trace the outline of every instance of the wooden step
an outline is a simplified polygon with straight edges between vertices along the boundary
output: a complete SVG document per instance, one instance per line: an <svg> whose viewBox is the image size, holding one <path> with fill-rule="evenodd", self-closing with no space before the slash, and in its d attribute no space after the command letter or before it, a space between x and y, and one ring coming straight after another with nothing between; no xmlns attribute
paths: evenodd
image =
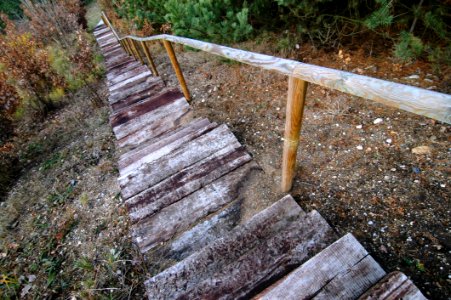
<svg viewBox="0 0 451 300"><path fill-rule="evenodd" d="M335 238L335 234L330 227L315 210L306 215L290 196L286 196L270 207L256 215L243 225L237 227L225 236L214 241L201 250L145 282L149 299L233 299L248 297L260 289L264 285L282 276L294 267L299 265L324 248Z"/></svg>
<svg viewBox="0 0 451 300"><path fill-rule="evenodd" d="M114 84L110 86L109 87L110 92L113 92L118 90L119 89L123 88L128 85L132 85L136 84L137 81L144 78L151 77L152 75L150 71L148 70L141 72L134 72L136 73L132 76L131 76L125 80L122 81Z"/></svg>
<svg viewBox="0 0 451 300"><path fill-rule="evenodd" d="M251 158L242 147L234 145L222 149L209 157L181 170L181 171L167 178L126 201L126 205L130 211L129 215L132 222L137 222L146 219L155 214L165 207L176 202L222 176L230 172L251 160Z"/></svg>
<svg viewBox="0 0 451 300"><path fill-rule="evenodd" d="M147 119L142 123L137 123L134 131L125 135L121 134L116 143L117 147L123 148L127 148L130 150L137 147L141 144L157 137L173 129L182 124L186 124L192 120L192 112L190 107L184 98L177 100L170 104L160 108L154 111L153 114L147 116Z"/></svg>
<svg viewBox="0 0 451 300"><path fill-rule="evenodd" d="M117 91L110 93L108 100L109 100L110 104L113 104L117 102L125 100L128 97L142 92L147 89L154 87L156 82L158 81L159 85L163 84L163 82L160 77L155 77L151 76L153 77L142 78L144 79L140 80L133 85L127 86Z"/></svg>
<svg viewBox="0 0 451 300"><path fill-rule="evenodd" d="M120 72L121 69L125 67L129 64L132 64L139 63L131 57L127 57L129 58L115 62L117 63L107 65L105 64L106 69L108 73L113 72Z"/></svg>
<svg viewBox="0 0 451 300"><path fill-rule="evenodd" d="M141 101L128 106L121 110L111 115L110 122L114 130L118 125L123 127L138 118L155 110L160 107L167 105L175 101L184 97L182 93L177 89L167 89L165 88L157 93L153 93L150 97L146 98Z"/></svg>
<svg viewBox="0 0 451 300"><path fill-rule="evenodd" d="M108 79L107 83L108 87L112 87L117 84L147 71L148 72L149 71L146 65L140 65L130 70L128 70L109 79Z"/></svg>
<svg viewBox="0 0 451 300"><path fill-rule="evenodd" d="M215 176L209 178L202 183L204 187L199 189L200 185L194 186L192 182L178 188L174 191L169 190L160 198L155 199L154 206L156 213L152 215L144 217L141 221L133 225L132 230L132 235L141 252L144 253L153 248L170 239L175 235L182 233L194 225L203 218L220 209L238 198L240 188L251 171L258 168L254 163L247 164L231 172L229 170L246 161L242 159L234 165L229 164L229 168L224 176L216 172ZM211 180L217 177L213 182L207 183ZM136 213L142 212L137 210Z"/></svg>
<svg viewBox="0 0 451 300"><path fill-rule="evenodd" d="M196 119L189 123L176 128L168 133L157 139L144 144L137 148L127 152L120 157L118 161L118 164L120 175L123 176L135 169L139 168L142 164L147 163L164 156L175 150L187 142L188 142L217 127L217 123L211 123L206 119Z"/></svg>
<svg viewBox="0 0 451 300"><path fill-rule="evenodd" d="M427 299L421 292L406 275L400 272L396 271L389 274L372 287L359 298L359 300L394 300L398 299L409 300L423 300Z"/></svg>
<svg viewBox="0 0 451 300"><path fill-rule="evenodd" d="M145 126L149 125L154 126L159 126L157 122L160 121L165 121L156 119L158 114L164 114L165 118L169 120L173 118L178 113L182 113L185 106L188 110L190 108L185 99L181 94L175 93L170 98L166 99L162 99L158 102L152 103L154 101L148 101L151 102L144 113L138 112L134 113L130 112L133 117L132 119L125 118L127 121L123 123L121 119L118 123L114 123L113 131L117 139L121 139L140 130ZM173 115L171 109L174 107L181 110L180 112L176 112L175 111Z"/></svg>
<svg viewBox="0 0 451 300"><path fill-rule="evenodd" d="M260 295L255 298L263 300L278 299L355 299L361 295L370 287L383 277L385 273L382 269L371 257L359 242L354 238L352 234L348 234L343 237L322 251L291 273L284 279L269 288Z"/></svg>
<svg viewBox="0 0 451 300"><path fill-rule="evenodd" d="M162 91L165 87L163 80L159 80L151 81L149 80L143 83L142 87L139 91L133 92L129 90L130 93L131 94L121 100L113 102L109 102L113 111L113 114L116 114L127 109L129 107L139 102L146 101L144 100L150 98L158 91Z"/></svg>
<svg viewBox="0 0 451 300"><path fill-rule="evenodd" d="M241 208L243 200L239 195L236 200L233 201L227 206L213 214L207 217L202 221L184 232L176 236L169 242L160 246L153 254L164 259L179 262L192 254L199 251L212 242L226 235L237 226L238 226L241 219Z"/></svg>
<svg viewBox="0 0 451 300"><path fill-rule="evenodd" d="M120 185L122 189L122 195L123 199L127 199L139 193L165 179L177 173L181 170L194 164L228 147L237 148L241 146L232 133L226 125L222 125L183 145L178 149L165 156L148 163L118 179ZM136 198L128 202L131 203L134 201L139 202Z"/></svg>
<svg viewBox="0 0 451 300"><path fill-rule="evenodd" d="M114 81L114 79L126 73L142 66L140 63L134 60L133 59L132 63L127 64L123 64L122 66L108 72L106 76L107 78L107 84L108 84L113 81Z"/></svg>

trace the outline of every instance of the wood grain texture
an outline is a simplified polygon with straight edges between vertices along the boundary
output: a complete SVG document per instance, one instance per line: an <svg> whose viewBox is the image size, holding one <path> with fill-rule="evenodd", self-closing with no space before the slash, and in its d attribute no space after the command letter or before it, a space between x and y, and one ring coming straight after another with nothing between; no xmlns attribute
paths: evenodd
<svg viewBox="0 0 451 300"><path fill-rule="evenodd" d="M282 167L282 177L281 188L282 192L287 192L291 189L296 167L296 159L299 140L299 136L301 128L305 103L305 98L308 86L307 82L293 77L289 77L285 127L284 140Z"/></svg>
<svg viewBox="0 0 451 300"><path fill-rule="evenodd" d="M361 300L394 300L398 299L409 300L427 300L421 292L412 282L406 275L400 272L396 271L391 273L387 275L381 280L373 286L358 299Z"/></svg>
<svg viewBox="0 0 451 300"><path fill-rule="evenodd" d="M371 256L367 256L353 266L345 273L340 274L335 277L322 288L316 296L311 299L320 300L331 299L329 300L338 299L348 300L356 299L372 286L385 276L385 272Z"/></svg>
<svg viewBox="0 0 451 300"><path fill-rule="evenodd" d="M222 125L209 132L185 144L175 151L164 157L157 159L150 163L144 165L125 176L118 179L120 185L123 191L121 191L123 199L127 199L131 197L189 166L207 157L228 146L240 146L234 135L230 131L226 125ZM131 200L126 203L132 203Z"/></svg>
<svg viewBox="0 0 451 300"><path fill-rule="evenodd" d="M184 95L188 102L189 100L190 102L191 97L184 78L183 73L181 69L177 59L171 43L169 41L163 40L163 43L171 62L172 66L174 70Z"/></svg>
<svg viewBox="0 0 451 300"><path fill-rule="evenodd" d="M202 119L191 122L186 125L171 131L170 133L165 135L157 140L150 143L146 143L141 147L132 150L121 156L118 162L120 177L124 176L133 170L138 168L143 164L147 163L164 156L175 150L187 142L188 142L217 127L217 123L211 123L206 119Z"/></svg>
<svg viewBox="0 0 451 300"><path fill-rule="evenodd" d="M252 168L256 168L256 164L249 164L235 170L220 178L210 183L181 199L163 208L157 213L132 226L132 235L142 253L146 252L161 243L167 241L177 234L183 232L194 225L201 219L210 214L218 210L239 197L240 188L245 181L246 177Z"/></svg>
<svg viewBox="0 0 451 300"><path fill-rule="evenodd" d="M147 41L164 40L185 45L216 55L268 70L274 71L312 83L360 97L378 102L414 113L436 119L451 124L451 96L446 94L431 91L415 87L392 82L333 69L307 64L292 60L265 55L187 38L168 35L163 34L144 38L132 36L126 36L121 38L132 38L137 41Z"/></svg>
<svg viewBox="0 0 451 300"><path fill-rule="evenodd" d="M136 83L140 79L145 78L151 76L151 72L146 70L146 71L138 73L134 76L115 84L109 87L110 92L114 92L118 90L119 89L123 88L127 85L132 85Z"/></svg>
<svg viewBox="0 0 451 300"><path fill-rule="evenodd" d="M176 202L199 189L203 186L230 172L240 166L250 161L251 157L238 145L232 145L224 148L211 156L181 170L132 198L126 200L126 205L130 211L129 215L132 222L136 222L147 219L155 214L165 207Z"/></svg>
<svg viewBox="0 0 451 300"><path fill-rule="evenodd" d="M137 90L137 92L131 94L124 98L119 101L114 102L110 102L110 104L114 114L118 113L126 109L130 106L143 101L154 96L157 90L161 90L165 88L163 81L159 80L143 85L142 89Z"/></svg>
<svg viewBox="0 0 451 300"><path fill-rule="evenodd" d="M108 80L108 86L113 86L116 84L121 82L147 71L148 70L146 66L141 65L138 67L134 68L131 70L124 72L121 74L117 75L114 77Z"/></svg>
<svg viewBox="0 0 451 300"><path fill-rule="evenodd" d="M145 282L149 299L232 299L247 298L264 283L272 281L286 273L293 266L297 266L324 248L335 237L330 227L315 210L306 216L291 197L287 196L249 220L246 224L236 227L227 235L213 242L189 257Z"/></svg>
<svg viewBox="0 0 451 300"><path fill-rule="evenodd" d="M147 107L149 111L142 114L136 111L137 116L131 119L124 123L119 124L113 127L113 131L117 138L118 139L122 139L122 138L140 130L143 126L150 125L155 121L155 116L154 112L158 113L162 110L167 110L166 115L171 118L170 113L171 115L170 107L175 106L183 110L183 100L186 104L186 99L182 98L175 97L168 99L162 99L155 104L150 102L150 106Z"/></svg>
<svg viewBox="0 0 451 300"><path fill-rule="evenodd" d="M155 87L156 90L158 86L165 85L159 77L144 77L139 80L135 81L134 84L128 85L116 91L110 93L110 94L108 99L111 105L117 102L125 100L128 97L138 93L141 93L143 90ZM158 85L155 84L158 80Z"/></svg>
<svg viewBox="0 0 451 300"><path fill-rule="evenodd" d="M327 283L340 274L345 273L368 255L367 251L361 245L350 233L343 237L322 251L291 273L285 278L276 284L268 288L263 294L256 297L255 299L269 300L272 299L283 299L287 300L294 299L310 299L320 291Z"/></svg>
<svg viewBox="0 0 451 300"><path fill-rule="evenodd" d="M216 213L209 216L201 222L177 236L164 246L160 248L157 252L159 256L176 261L180 261L192 254L199 251L212 242L217 239L228 234L230 231L238 225L241 219L241 208L243 200L239 199L234 201L229 205Z"/></svg>
<svg viewBox="0 0 451 300"><path fill-rule="evenodd" d="M182 124L189 122L192 118L192 112L190 107L183 98L177 101L159 109L155 110L153 114L148 117L153 120L147 120L146 125L141 126L140 129L117 140L117 147L132 149L147 141L155 138ZM172 107L175 110L171 110Z"/></svg>
<svg viewBox="0 0 451 300"><path fill-rule="evenodd" d="M177 89L163 89L157 94L153 94L152 96L141 101L133 104L127 107L122 110L111 115L110 120L113 130L117 127L121 126L122 128L142 116L149 113L158 108L169 104L184 97Z"/></svg>
<svg viewBox="0 0 451 300"><path fill-rule="evenodd" d="M125 60L129 63L122 64L116 68L109 71L108 72L106 76L107 76L107 78L108 82L112 80L116 77L121 75L134 69L141 67L141 65L137 62L133 60L127 60L129 59Z"/></svg>
<svg viewBox="0 0 451 300"><path fill-rule="evenodd" d="M140 44L144 52L148 62L148 64L150 67L154 76L159 76L159 75L152 57L150 53L149 49L145 42L142 42L141 40Z"/></svg>
<svg viewBox="0 0 451 300"><path fill-rule="evenodd" d="M136 41L132 39L131 42L133 49L136 54L138 58L142 65L143 63L144 65L144 61Z"/></svg>

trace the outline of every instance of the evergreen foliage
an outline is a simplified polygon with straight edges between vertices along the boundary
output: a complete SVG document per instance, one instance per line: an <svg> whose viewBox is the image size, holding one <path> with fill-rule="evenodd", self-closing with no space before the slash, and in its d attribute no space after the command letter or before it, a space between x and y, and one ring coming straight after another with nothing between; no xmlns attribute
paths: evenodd
<svg viewBox="0 0 451 300"><path fill-rule="evenodd" d="M265 31L290 32L290 39L282 42L288 46L308 40L315 45L335 48L341 45L354 43L362 38L369 39L382 39L384 43L392 42L394 55L404 61L420 58L426 58L433 62L446 62L450 60L439 56L447 55L450 42L449 25L451 21L451 5L438 0L417 0L413 2L405 0L350 0L346 1L336 0L255 0L251 1L237 0L165 0L117 0L113 6L117 16L133 20L139 29L146 21L151 23L157 30L162 27L172 29L174 34L205 40L227 43L243 40L251 36L251 34Z"/></svg>

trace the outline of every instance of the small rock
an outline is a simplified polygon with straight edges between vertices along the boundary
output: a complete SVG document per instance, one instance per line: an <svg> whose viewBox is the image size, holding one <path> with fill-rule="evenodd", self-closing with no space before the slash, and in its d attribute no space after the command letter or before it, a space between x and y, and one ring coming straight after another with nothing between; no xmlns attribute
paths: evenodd
<svg viewBox="0 0 451 300"><path fill-rule="evenodd" d="M359 150L363 150L363 146L362 145L358 145L356 148Z"/></svg>
<svg viewBox="0 0 451 300"><path fill-rule="evenodd" d="M390 181L390 176L386 175L388 176L384 176L384 181L388 181L386 182Z"/></svg>
<svg viewBox="0 0 451 300"><path fill-rule="evenodd" d="M362 129L363 126L362 125L358 125L357 124L356 129Z"/></svg>
<svg viewBox="0 0 451 300"><path fill-rule="evenodd" d="M430 155L431 153L431 148L428 146L419 146L417 147L416 147L411 150L413 154L422 155Z"/></svg>
<svg viewBox="0 0 451 300"><path fill-rule="evenodd" d="M383 119L382 118L378 118L374 120L373 123L374 124L379 124L383 122Z"/></svg>
<svg viewBox="0 0 451 300"><path fill-rule="evenodd" d="M374 222L372 221L368 221L368 225L372 226L373 224L374 226Z"/></svg>
<svg viewBox="0 0 451 300"><path fill-rule="evenodd" d="M405 240L408 242L412 242L412 238L410 236Z"/></svg>
<svg viewBox="0 0 451 300"><path fill-rule="evenodd" d="M419 79L421 77L418 75L414 74L406 77L404 77L404 79L413 80Z"/></svg>
<svg viewBox="0 0 451 300"><path fill-rule="evenodd" d="M387 140L386 138L386 143L391 144L392 143L392 139L388 138Z"/></svg>

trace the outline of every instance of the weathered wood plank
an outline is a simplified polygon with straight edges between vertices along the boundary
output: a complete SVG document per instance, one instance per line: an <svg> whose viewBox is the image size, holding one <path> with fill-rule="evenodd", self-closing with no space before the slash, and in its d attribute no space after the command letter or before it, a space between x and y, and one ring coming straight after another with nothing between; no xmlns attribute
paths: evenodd
<svg viewBox="0 0 451 300"><path fill-rule="evenodd" d="M100 44L102 43L98 43L101 50L105 48L113 45L118 44L118 41L114 39L110 39L112 40L106 41L107 42Z"/></svg>
<svg viewBox="0 0 451 300"><path fill-rule="evenodd" d="M118 76L119 76L134 69L141 67L142 65L138 62L134 60L133 59L132 63L121 65L122 66L108 72L106 76L109 82Z"/></svg>
<svg viewBox="0 0 451 300"><path fill-rule="evenodd" d="M115 59L118 57L124 57L124 58L128 57L128 54L119 46L114 47L110 50L103 53L105 61L109 62L110 61Z"/></svg>
<svg viewBox="0 0 451 300"><path fill-rule="evenodd" d="M343 237L322 251L291 273L283 280L265 290L262 295L257 296L255 299L267 300L274 299L283 299L287 300L294 299L310 299L315 295L329 282L338 275L346 272L369 254L363 247L350 233Z"/></svg>
<svg viewBox="0 0 451 300"><path fill-rule="evenodd" d="M149 299L233 299L248 297L266 283L272 281L286 273L294 266L299 265L325 247L335 237L332 230L315 210L306 216L289 195L255 216L245 224L237 227L226 236L213 242L189 257L145 282Z"/></svg>
<svg viewBox="0 0 451 300"><path fill-rule="evenodd" d="M123 177L119 177L118 181L123 191L121 191L123 199L127 199L135 195L159 182L185 168L211 155L228 146L233 145L241 146L226 125L222 125L185 144L177 150L172 152L168 155L155 160L150 163L144 165ZM128 201L129 205L140 198L136 198L132 201Z"/></svg>
<svg viewBox="0 0 451 300"><path fill-rule="evenodd" d="M107 40L101 41L97 41L101 50L103 50L103 49L113 45L119 44L117 40L113 37L113 38Z"/></svg>
<svg viewBox="0 0 451 300"><path fill-rule="evenodd" d="M182 93L179 92L178 89L163 89L157 94L152 95L152 96L137 103L133 104L114 114L110 118L110 122L113 128L121 126L125 126L135 119L145 114L147 114L158 108L166 105L174 101L183 97Z"/></svg>
<svg viewBox="0 0 451 300"><path fill-rule="evenodd" d="M398 299L409 300L425 300L427 299L421 292L412 282L406 275L400 272L396 271L389 274L372 287L359 298L359 300L394 300Z"/></svg>
<svg viewBox="0 0 451 300"><path fill-rule="evenodd" d="M361 295L373 285L385 276L385 272L371 256L367 256L358 263L349 269L348 272L340 274L332 279L332 280L325 285L313 299L317 300L334 299L347 299L351 300L357 298Z"/></svg>
<svg viewBox="0 0 451 300"><path fill-rule="evenodd" d="M105 41L105 39L109 39L114 38L114 35L112 31L110 30L111 31L107 34L101 37L96 37L97 41L101 41L99 42Z"/></svg>
<svg viewBox="0 0 451 300"><path fill-rule="evenodd" d="M121 156L118 161L119 172L121 176L124 176L131 171L138 168L144 163L148 163L163 156L168 154L187 142L198 137L208 131L216 127L217 123L211 123L206 119L200 119L189 123L185 126L180 127L157 140L150 143L145 143L143 146L128 152Z"/></svg>
<svg viewBox="0 0 451 300"><path fill-rule="evenodd" d="M96 38L109 32L111 32L111 30L109 28L105 27L99 27L98 29L93 31L93 34Z"/></svg>
<svg viewBox="0 0 451 300"><path fill-rule="evenodd" d="M216 180L177 202L165 207L155 214L134 225L132 229L132 235L143 254L161 243L171 239L173 236L186 230L195 224L201 219L225 206L227 204L239 197L239 191L247 175L251 172L252 168L257 168L256 164L248 164Z"/></svg>
<svg viewBox="0 0 451 300"><path fill-rule="evenodd" d="M152 115L148 117L153 119L146 124L148 125L143 125L139 130L129 134L117 140L117 147L123 147L134 148L144 142L155 138L181 124L188 122L192 119L192 113L190 107L184 99L180 99L180 102L175 102L154 111ZM171 110L172 107L175 110Z"/></svg>
<svg viewBox="0 0 451 300"><path fill-rule="evenodd" d="M113 131L117 138L120 139L133 133L140 130L142 127L152 123L155 119L155 116L153 112L162 109L168 110L166 114L167 118L172 118L172 113L169 109L174 103L178 109L183 109L184 105L183 101L187 102L183 97L181 98L170 99L171 101L162 100L163 104L156 107L152 107L152 110L136 117L132 119L125 123L117 125L118 126L113 127Z"/></svg>
<svg viewBox="0 0 451 300"><path fill-rule="evenodd" d="M204 221L187 230L156 251L155 255L168 259L179 261L200 250L215 240L226 235L239 224L241 217L241 207L243 200L239 199L233 201L231 204L211 216L207 217Z"/></svg>
<svg viewBox="0 0 451 300"><path fill-rule="evenodd" d="M136 74L136 75L125 80L115 84L109 87L110 92L113 92L118 90L119 89L123 88L128 85L135 84L136 81L138 81L143 78L149 77L151 76L151 72L147 70L146 71Z"/></svg>
<svg viewBox="0 0 451 300"><path fill-rule="evenodd" d="M131 85L126 86L121 89L114 92L110 93L109 100L110 104L111 104L124 100L125 98L135 94L140 93L145 89L149 88L154 85L157 81L161 83L163 83L160 77L147 77L147 78L143 78Z"/></svg>
<svg viewBox="0 0 451 300"><path fill-rule="evenodd" d="M239 144L223 148L213 155L196 163L165 179L127 201L126 204L130 211L129 216L132 222L136 222L144 220L160 211L162 209L176 202L199 189L203 186L228 173L251 160L251 158L243 148L239 148Z"/></svg>
<svg viewBox="0 0 451 300"><path fill-rule="evenodd" d="M289 76L293 76L302 80L329 88L341 91L349 94L368 99L411 112L433 118L447 123L451 123L451 95L443 94L411 86L355 74L338 70L302 63L297 61L241 50L201 41L180 37L168 35L158 35L144 38L130 36L126 36L137 41L142 41L165 40L189 46L206 52L224 57L268 70L272 70Z"/></svg>
<svg viewBox="0 0 451 300"><path fill-rule="evenodd" d="M138 63L133 58L129 57L128 58L124 60L117 61L114 63L109 64L111 65L105 65L108 73L110 72L114 72L119 70L127 65L132 64Z"/></svg>
<svg viewBox="0 0 451 300"><path fill-rule="evenodd" d="M148 69L146 66L141 65L138 67L134 68L131 70L124 72L123 73L112 78L108 80L108 86L113 86L116 84L126 80L149 70Z"/></svg>
<svg viewBox="0 0 451 300"><path fill-rule="evenodd" d="M146 99L150 98L154 95L159 91L163 90L165 87L164 83L161 79L144 86L138 92L134 93L119 101L114 102L110 102L111 108L115 114L120 112L126 109L130 106L137 103L145 100Z"/></svg>
<svg viewBox="0 0 451 300"><path fill-rule="evenodd" d="M107 61L105 61L105 66L107 67L107 71L109 71L115 67L123 64L126 62L132 63L136 61L132 58L127 56L119 56L121 57L117 57L113 60Z"/></svg>

